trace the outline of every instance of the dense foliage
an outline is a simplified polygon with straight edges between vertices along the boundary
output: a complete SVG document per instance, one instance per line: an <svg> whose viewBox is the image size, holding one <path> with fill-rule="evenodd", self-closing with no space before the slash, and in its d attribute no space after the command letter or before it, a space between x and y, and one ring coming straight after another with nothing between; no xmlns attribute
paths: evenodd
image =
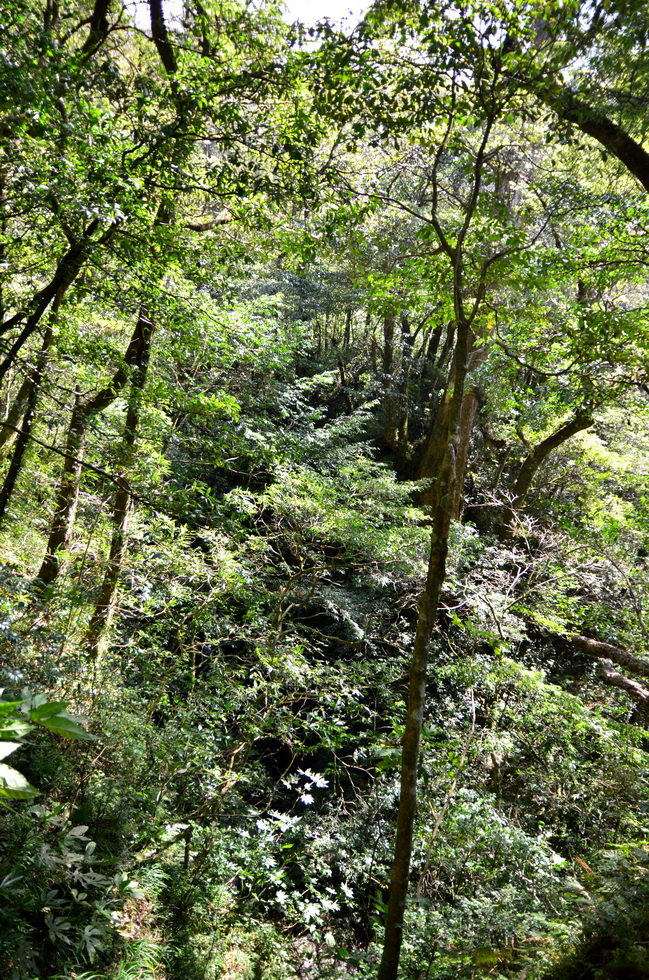
<svg viewBox="0 0 649 980"><path fill-rule="evenodd" d="M354 976L379 978L649 978L649 482L648 153L644 148L649 63L647 10L636 0L471 3L377 0L355 28L288 26L276 2L219 0L136 6L116 0L10 0L0 16L0 976L14 980L277 980Z"/></svg>

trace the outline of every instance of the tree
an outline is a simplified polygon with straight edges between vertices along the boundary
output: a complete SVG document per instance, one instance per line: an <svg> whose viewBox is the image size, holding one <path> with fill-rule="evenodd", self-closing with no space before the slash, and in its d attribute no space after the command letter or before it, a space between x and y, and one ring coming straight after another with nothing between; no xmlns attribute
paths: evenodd
<svg viewBox="0 0 649 980"><path fill-rule="evenodd" d="M512 86L506 34L493 33L494 13L484 13L484 21L459 11L453 18L437 18L429 8L409 21L406 5L378 4L359 31L359 43L338 38L338 77L342 92L354 91L355 82L347 73L351 63L361 79L369 67L382 78L381 105L371 105L363 121L374 111L373 126L384 126L387 139L397 142L404 131L412 138L414 120L431 119L435 107L436 140L419 134L420 145L431 147L426 190L409 200L400 195L397 177L384 192L379 185L360 193L414 214L446 263L453 297L453 318L449 333L452 358L443 396L432 418L420 472L433 482L423 498L430 508L432 539L426 586L420 601L402 757L401 797L382 964L379 973L381 980L396 978L415 816L419 739L425 702L428 650L444 578L451 520L458 515L470 436L478 404L476 393L467 391L468 372L486 361L491 343L486 315L490 309L494 320L506 310L503 263L513 256L512 270L523 267L529 250L552 233L552 214L540 196L541 209L520 203L513 210L503 198L503 176L512 163L512 151L495 146L500 116L526 111L516 88ZM587 402L529 451L513 483L514 506L521 505L541 464L554 449L592 422L592 408ZM384 366L392 360L394 319L385 319ZM353 132L362 133L367 122L355 121ZM382 40L364 44L376 29ZM367 84L356 82L367 100ZM495 241L495 227L502 229L500 242ZM390 33L390 14L394 13L394 31ZM407 38L418 54L410 55ZM385 122L388 103L392 122ZM385 92L395 92L390 102Z"/></svg>

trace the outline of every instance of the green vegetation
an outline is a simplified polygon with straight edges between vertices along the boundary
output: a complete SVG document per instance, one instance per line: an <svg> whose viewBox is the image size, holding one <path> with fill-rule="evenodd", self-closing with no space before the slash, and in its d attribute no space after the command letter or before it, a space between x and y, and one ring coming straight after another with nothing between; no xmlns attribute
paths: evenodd
<svg viewBox="0 0 649 980"><path fill-rule="evenodd" d="M0 978L11 980L309 980L314 978L570 980L649 977L649 252L649 151L644 149L649 77L649 13L639 0L435 2L377 0L355 28L287 26L274 0L184 0L182 7L103 0L10 0L0 14Z"/></svg>

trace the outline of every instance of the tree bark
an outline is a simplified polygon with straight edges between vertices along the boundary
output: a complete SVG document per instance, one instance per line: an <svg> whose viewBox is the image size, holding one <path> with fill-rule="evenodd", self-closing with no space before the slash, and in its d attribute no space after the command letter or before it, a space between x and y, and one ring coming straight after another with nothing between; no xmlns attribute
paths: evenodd
<svg viewBox="0 0 649 980"><path fill-rule="evenodd" d="M0 365L0 386L17 355L29 338L36 330L51 303L58 297L62 298L84 265L95 246L107 243L116 230L116 224L111 227L97 240L92 237L99 224L99 219L94 219L87 227L81 239L70 248L59 262L53 277L47 285L33 296L28 308L31 312L21 311L0 324L0 335L7 333L24 322L23 328L5 355Z"/></svg>
<svg viewBox="0 0 649 980"><path fill-rule="evenodd" d="M580 635L573 635L570 639L574 646L590 655L599 659L604 658L617 664L629 671L649 679L649 662L634 656L624 649L605 642L599 641Z"/></svg>
<svg viewBox="0 0 649 980"><path fill-rule="evenodd" d="M400 331L398 345L398 355L395 349L395 335L396 317L392 314L387 314L384 318L383 375L383 387L384 436L387 447L398 454L403 454L408 447L409 429L409 390L414 339L410 329L410 321L406 311L402 311L400 318Z"/></svg>
<svg viewBox="0 0 649 980"><path fill-rule="evenodd" d="M350 347L351 341L352 313L351 307L346 309L345 318L345 326L343 340L343 349L346 350Z"/></svg>
<svg viewBox="0 0 649 980"><path fill-rule="evenodd" d="M122 457L122 474L114 496L112 518L113 529L109 557L98 600L89 624L86 636L86 646L91 657L95 660L99 652L101 641L112 615L117 584L128 539L128 529L132 507L132 497L125 475L132 466L135 454L135 444L140 417L143 393L145 387L154 329L151 324L146 334L146 341L141 350L136 374L133 380L126 418ZM147 316L143 310L140 316Z"/></svg>
<svg viewBox="0 0 649 980"><path fill-rule="evenodd" d="M383 318L382 382L383 392L384 436L385 442L389 449L396 449L398 438L398 417L394 372L395 367L394 344L395 323L396 319L393 313L386 313Z"/></svg>
<svg viewBox="0 0 649 980"><path fill-rule="evenodd" d="M510 505L506 507L501 532L501 537L507 540L514 536L516 519L517 514L522 507L536 475L542 464L553 451L578 432L583 430L593 425L594 421L590 412L586 411L580 411L529 451L521 466L512 490L512 500Z"/></svg>
<svg viewBox="0 0 649 980"><path fill-rule="evenodd" d="M422 450L418 471L418 480L436 481L439 463L438 441L447 424L453 388L453 372L455 368L453 363L444 393L438 405ZM468 400L460 417L460 430L461 436L457 451L463 455L461 469L463 481L471 435L478 406L477 396L472 392L467 392L464 397ZM483 346L473 350L475 336L470 329L467 341L467 347L470 351L465 369L465 377L488 357L489 347ZM434 482L421 491L420 502L422 506L430 506L435 497ZM453 505L454 519L458 518L463 482L456 488ZM455 329L451 331L455 338Z"/></svg>
<svg viewBox="0 0 649 980"><path fill-rule="evenodd" d="M101 45L107 36L109 29L109 24L107 16L111 0L95 0L93 10L90 21L89 31L86 39L81 49L84 54L88 55L94 53Z"/></svg>
<svg viewBox="0 0 649 980"><path fill-rule="evenodd" d="M12 403L5 420L0 425L0 457L7 456L18 436L18 429L27 411L31 393L33 389L36 372L33 372L25 377Z"/></svg>
<svg viewBox="0 0 649 980"><path fill-rule="evenodd" d="M149 0L150 21L152 37L162 64L168 76L173 79L177 72L178 66L174 50L169 37L164 18L162 0Z"/></svg>
<svg viewBox="0 0 649 980"><path fill-rule="evenodd" d="M446 407L444 424L439 426L436 447L435 479L430 506L431 524L431 540L426 583L419 604L418 618L410 670L410 682L403 740L399 807L384 942L377 980L397 980L402 941L417 804L417 770L425 704L428 661L432 632L436 621L440 595L445 579L453 500L457 483L463 484L464 473L460 471L458 460L462 405L475 337L471 328L482 298L485 280L483 275L469 315L465 313L466 284L463 262L463 245L479 199L485 155L495 116L487 116L480 146L474 158L473 187L465 209L463 223L452 246L443 231L437 215L437 205L433 202L433 220L441 248L447 254L453 269L453 297L456 340L445 399ZM487 356L485 347L479 356ZM436 157L440 160L442 145Z"/></svg>
<svg viewBox="0 0 649 980"><path fill-rule="evenodd" d="M562 119L575 125L583 132L597 141L609 152L622 162L629 172L634 175L644 188L649 192L649 153L620 126L609 118L604 111L580 99L568 88L555 84L540 83L540 85L531 80L526 86L530 89Z"/></svg>
<svg viewBox="0 0 649 980"><path fill-rule="evenodd" d="M48 540L46 553L37 577L43 585L50 585L59 574L61 553L69 547L75 520L83 458L86 430L91 417L102 411L115 400L129 379L129 370L141 361L142 353L148 345L153 327L147 315L141 311L125 355L123 364L118 368L109 384L91 398L82 399L78 394L72 414L66 448L66 458L59 486L53 520Z"/></svg>
<svg viewBox="0 0 649 980"><path fill-rule="evenodd" d="M32 375L25 379L0 434L0 447L7 451L15 440L15 445L11 461L0 492L0 521L4 519L19 474L21 470L25 452L29 441L35 415L36 405L47 365L47 356L53 335L52 327L48 325L43 338L43 343ZM9 436L13 437L10 442Z"/></svg>
<svg viewBox="0 0 649 980"><path fill-rule="evenodd" d="M475 420L479 406L479 400L475 391L471 390L465 392L462 404L460 420L460 428L457 461L458 474L462 474L462 481L456 481L451 503L451 515L453 520L457 521L461 519L463 507L464 473L466 473L468 454Z"/></svg>
<svg viewBox="0 0 649 980"><path fill-rule="evenodd" d="M649 705L649 690L636 681L621 674L613 669L613 665L611 661L602 657L599 661L599 674L604 684L615 687L624 691L629 694L642 705L645 712Z"/></svg>
<svg viewBox="0 0 649 980"><path fill-rule="evenodd" d="M436 620L440 594L445 579L449 532L457 484L464 481L459 465L461 413L468 362L470 330L466 323L459 323L457 331L457 339L444 420L438 427L434 452L437 476L432 490L431 505L432 532L426 584L419 603L417 627L409 676L409 692L402 750L401 787L393 863L383 951L377 980L396 980L401 949L403 925L408 888L417 799L417 767L426 696L426 681L431 637Z"/></svg>
<svg viewBox="0 0 649 980"><path fill-rule="evenodd" d="M77 396L71 417L66 444L66 456L57 494L53 522L50 529L46 552L37 577L44 586L53 582L59 573L61 554L69 545L75 520L79 491L79 486L83 463L86 430L89 417L86 413L83 401Z"/></svg>

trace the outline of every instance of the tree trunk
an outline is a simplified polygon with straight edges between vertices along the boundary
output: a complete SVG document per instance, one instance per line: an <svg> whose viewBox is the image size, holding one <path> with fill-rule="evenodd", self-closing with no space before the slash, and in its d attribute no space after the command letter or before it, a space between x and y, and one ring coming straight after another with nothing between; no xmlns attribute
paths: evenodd
<svg viewBox="0 0 649 980"><path fill-rule="evenodd" d="M568 87L556 82L556 76L552 83L531 81L526 85L562 119L575 125L583 132L597 141L609 152L622 162L629 172L635 176L645 189L649 192L649 153L621 127L607 116L604 110L579 99Z"/></svg>
<svg viewBox="0 0 649 980"><path fill-rule="evenodd" d="M569 639L579 649L598 659L603 658L609 661L613 661L627 670L649 679L649 662L635 656L624 649L611 644L579 635L574 635Z"/></svg>
<svg viewBox="0 0 649 980"><path fill-rule="evenodd" d="M404 310L400 318L400 331L398 357L395 351L395 329L396 319L393 314L387 314L384 318L383 325L384 339L382 365L383 371L383 388L384 436L386 445L393 451L402 455L408 446L409 428L408 394L412 359L412 350L414 339L411 333L408 314Z"/></svg>
<svg viewBox="0 0 649 980"><path fill-rule="evenodd" d="M506 540L514 537L516 518L517 514L524 504L527 494L540 467L553 450L557 448L575 434L593 425L594 421L590 413L586 411L580 411L571 419L566 422L536 446L529 449L528 454L522 463L512 491L512 502L506 509L500 536Z"/></svg>
<svg viewBox="0 0 649 980"><path fill-rule="evenodd" d="M649 690L638 682L621 674L613 669L613 665L611 661L602 657L599 661L599 674L604 684L621 689L631 696L642 705L644 717L649 707Z"/></svg>
<svg viewBox="0 0 649 980"><path fill-rule="evenodd" d="M130 490L127 483L121 481L115 493L112 516L113 530L107 568L105 572L99 596L89 624L85 640L87 649L92 658L96 659L99 652L102 637L111 620L118 579L126 547L129 522L132 507Z"/></svg>
<svg viewBox="0 0 649 980"><path fill-rule="evenodd" d="M17 431L27 411L31 393L33 389L36 371L25 377L8 412L5 420L0 425L0 458L8 455L18 436Z"/></svg>
<svg viewBox="0 0 649 980"><path fill-rule="evenodd" d="M47 545L46 553L37 577L44 585L48 585L57 577L60 567L60 553L68 548L75 520L78 500L80 479L82 471L86 429L89 417L85 411L85 404L77 397L71 418L66 444L66 456L57 496L54 514Z"/></svg>
<svg viewBox="0 0 649 980"><path fill-rule="evenodd" d="M20 350L35 331L50 304L59 296L59 302L82 268L95 245L106 243L112 235L115 229L111 228L96 242L92 237L99 224L98 219L94 219L88 226L79 242L69 248L59 263L52 279L46 286L32 297L30 313L21 312L0 324L0 335L4 334L25 321L25 325L0 364L0 385Z"/></svg>
<svg viewBox="0 0 649 980"><path fill-rule="evenodd" d="M395 389L394 368L395 364L394 347L395 317L393 313L386 313L383 318L382 384L383 392L384 436L385 442L389 449L396 449L398 442L398 422L397 395Z"/></svg>
<svg viewBox="0 0 649 980"><path fill-rule="evenodd" d="M469 449L475 420L479 406L479 400L474 390L470 390L465 393L462 403L460 422L460 428L457 458L457 468L458 474L462 474L462 480L456 480L453 497L451 503L451 515L453 520L460 521L462 513L463 503L464 475L466 471Z"/></svg>
<svg viewBox="0 0 649 980"><path fill-rule="evenodd" d="M122 457L122 468L123 474L120 478L114 495L112 519L113 529L108 562L97 603L90 621L86 636L86 645L91 657L96 658L99 652L101 641L112 615L117 584L127 543L128 529L132 505L132 496L124 475L129 471L132 466L135 454L135 444L153 337L153 327L147 333L147 342L143 348L132 386L126 418ZM143 310L140 316L147 316Z"/></svg>
<svg viewBox="0 0 649 980"><path fill-rule="evenodd" d="M343 341L343 345L344 351L348 349L351 343L352 312L351 307L346 310L345 319L345 325Z"/></svg>
<svg viewBox="0 0 649 980"><path fill-rule="evenodd" d="M403 925L408 888L417 799L417 769L426 693L427 670L431 637L436 620L440 594L445 579L449 532L457 483L462 483L464 474L459 469L459 454L461 413L468 362L470 331L467 324L459 322L457 333L457 342L449 383L443 421L438 424L435 445L431 449L431 459L435 458L436 478L431 499L432 533L426 584L419 603L418 620L409 677L409 693L402 751L401 787L389 901L382 958L377 980L397 980Z"/></svg>
<svg viewBox="0 0 649 980"><path fill-rule="evenodd" d="M86 431L90 418L102 411L115 400L129 379L128 369L141 363L142 353L149 345L153 327L146 314L142 309L125 355L123 365L118 368L109 384L89 399L82 399L78 396L72 413L66 448L66 456L58 492L56 505L45 556L37 577L43 585L50 585L59 574L61 553L69 547L76 514Z"/></svg>
<svg viewBox="0 0 649 980"><path fill-rule="evenodd" d="M36 403L43 380L47 363L47 355L53 336L53 327L49 326L45 332L42 345L33 374L24 381L0 433L0 446L6 452L15 440L15 446L8 470L0 492L0 522L4 518L19 474L21 470L25 452L28 444L35 415ZM19 433L9 426L20 428ZM8 440L7 436L13 436L12 441Z"/></svg>
<svg viewBox="0 0 649 980"><path fill-rule="evenodd" d="M402 452L408 447L409 439L409 395L414 339L410 327L410 318L405 310L401 315L401 358L398 389L399 399L397 407L398 413L397 431L398 447Z"/></svg>
<svg viewBox="0 0 649 980"><path fill-rule="evenodd" d="M438 474L439 460L438 444L441 432L445 430L454 389L453 374L455 367L454 360L446 388L438 406L425 441L418 469L418 479L432 482L421 491L420 502L421 506L430 506L435 498L435 482ZM461 497L471 435L479 403L475 392L467 392L463 397L463 403L460 416L460 434L458 446L458 469L462 474L462 480L455 490L455 497L452 503L454 520L459 517ZM463 366L465 382L468 374L485 361L490 348L486 345L473 349L476 337L470 329L466 344L469 352L467 363Z"/></svg>

